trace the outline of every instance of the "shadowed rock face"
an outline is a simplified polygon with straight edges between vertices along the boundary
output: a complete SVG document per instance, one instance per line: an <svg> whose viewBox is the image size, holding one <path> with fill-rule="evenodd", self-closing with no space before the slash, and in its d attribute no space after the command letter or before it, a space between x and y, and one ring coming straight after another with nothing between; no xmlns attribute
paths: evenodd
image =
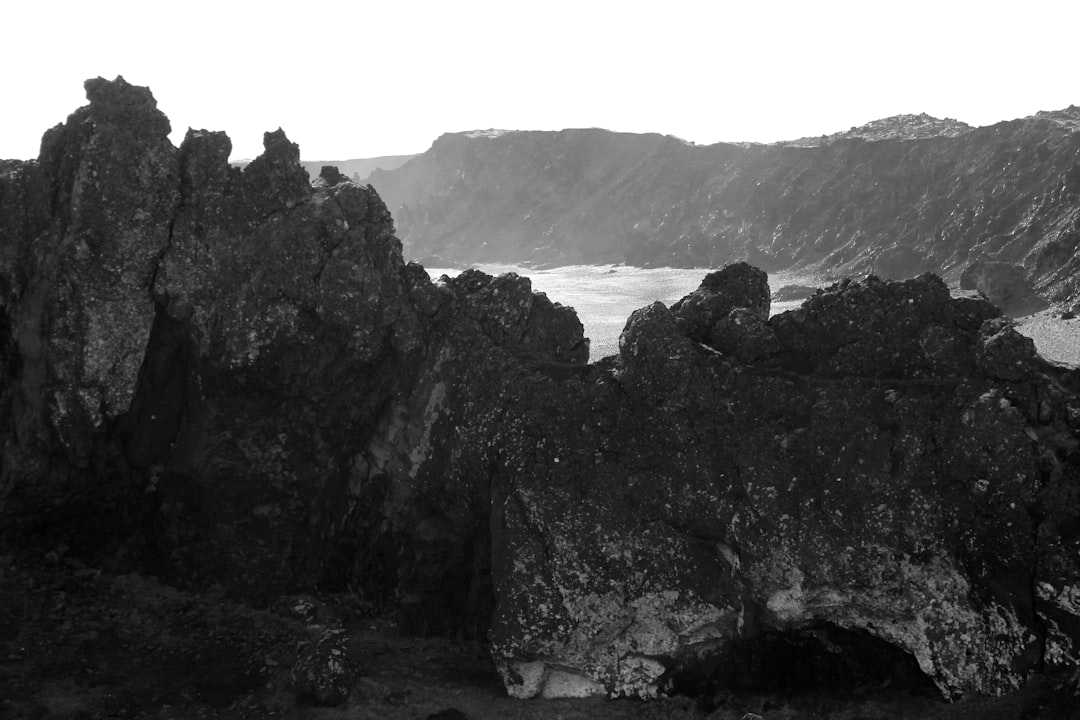
<svg viewBox="0 0 1080 720"><path fill-rule="evenodd" d="M114 568L139 567L191 585L218 583L256 603L286 589L351 589L372 602L398 605L403 626L412 632L487 636L509 692L517 697L597 694L646 696L704 680L768 686L776 679L742 676L804 666L816 681L921 673L945 695L1015 689L1032 668L1075 664L1080 646L1080 375L1048 366L988 301L951 297L940 279L843 281L771 320L765 273L742 263L714 273L672 310L657 302L629 317L616 358L592 366L576 314L531 291L529 279L470 271L438 284L403 259L390 215L374 191L326 173L312 189L284 132L266 133L265 152L242 171L228 167L228 137L192 129L177 150L148 90L118 80L87 82L89 104L46 135L39 161L0 163L0 521L5 545L62 543ZM339 688L314 684L308 691L321 702L334 702Z"/></svg>

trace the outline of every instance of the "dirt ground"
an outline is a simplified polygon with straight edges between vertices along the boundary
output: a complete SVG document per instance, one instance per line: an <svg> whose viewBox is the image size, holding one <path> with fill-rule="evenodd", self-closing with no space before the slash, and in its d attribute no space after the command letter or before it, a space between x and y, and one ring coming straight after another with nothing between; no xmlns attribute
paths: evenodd
<svg viewBox="0 0 1080 720"><path fill-rule="evenodd" d="M937 698L878 688L841 692L828 690L795 696L723 695L707 698L670 697L655 701L587 699L519 701L506 696L485 650L479 643L404 636L396 628L392 616L380 616L352 597L287 596L260 610L233 602L218 591L187 593L138 574L108 574L71 558L61 549L42 555L0 556L0 718L44 720L247 718L435 720L648 719L768 720L938 718L958 719L1080 718L1080 701L1069 678L1036 678L1024 689L1006 698L965 698L949 705ZM327 626L342 627L347 634L347 653L357 672L346 699L336 707L316 707L297 695L289 674L304 651Z"/></svg>

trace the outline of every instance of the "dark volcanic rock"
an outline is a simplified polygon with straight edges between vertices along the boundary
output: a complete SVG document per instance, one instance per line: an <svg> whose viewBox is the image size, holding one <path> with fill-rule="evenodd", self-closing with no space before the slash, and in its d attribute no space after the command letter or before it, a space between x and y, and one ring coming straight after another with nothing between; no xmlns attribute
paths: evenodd
<svg viewBox="0 0 1080 720"><path fill-rule="evenodd" d="M694 339L714 346L717 341L717 325L728 323L729 312L737 308L742 308L764 319L768 318L771 305L767 274L760 270L745 263L736 263L706 275L698 289L677 302L671 309L673 314L678 317L684 333Z"/></svg>
<svg viewBox="0 0 1080 720"><path fill-rule="evenodd" d="M778 337L781 349L779 360L783 365L799 371L838 377L847 376L914 378L973 372L976 333L985 321L1001 313L987 302L968 299L951 299L946 285L933 274L924 276L898 283L887 283L873 276L860 283L846 280L808 299L799 309L772 318L770 325Z"/></svg>
<svg viewBox="0 0 1080 720"><path fill-rule="evenodd" d="M179 151L166 140L169 127L147 90L118 80L88 82L90 104L46 136L39 162L4 164L3 203L3 294L3 456L0 512L9 541L40 533L127 567L134 563L185 581L225 582L234 593L256 598L286 587L360 587L376 601L416 592L442 598L443 616L432 629L481 630L490 612L490 580L473 559L486 545L486 522L477 513L447 517L458 500L483 505L486 496L423 500L430 480L453 496L443 465L453 430L444 407L447 398L463 404L511 354L569 364L588 358L581 326L572 312L531 293L527 279L475 278L475 287L436 288L420 267L404 265L390 215L373 190L350 183L311 189L296 150L281 131L265 134L266 153L242 170L228 167L230 142L223 133L190 130ZM437 551L456 543L449 559L436 566L413 534L448 525Z"/></svg>
<svg viewBox="0 0 1080 720"><path fill-rule="evenodd" d="M745 263L723 268L670 310L658 302L630 315L615 358L593 365L575 313L533 292L527 278L470 272L433 284L421 266L404 263L390 214L373 189L349 183L307 185L296 147L279 131L265 135L266 153L242 170L228 167L229 138L192 129L177 150L148 90L118 80L88 82L89 104L46 135L38 162L0 164L0 549L60 545L109 567L143 570L194 587L216 583L248 601L265 602L283 591L352 591L368 608L394 609L408 632L490 638L494 659L513 696L651 695L704 683L773 688L787 667L807 667L814 682L901 683L924 677L945 695L1013 690L1033 671L1075 666L1080 651L1080 375L1045 364L987 301L952 297L940 278L844 281L813 295L799 309L770 319L765 274ZM290 676L295 691L318 703L340 703L355 675L342 636L331 632L307 647Z"/></svg>
<svg viewBox="0 0 1080 720"><path fill-rule="evenodd" d="M498 606L491 637L508 689L517 696L603 693L650 696L708 655L719 668L735 668L779 642L795 658L813 633L826 633L839 656L885 652L862 645L860 632L903 651L947 697L962 691L998 693L1017 686L1041 660L1046 617L1064 611L1063 588L1075 584L1074 570L1066 568L1036 607L1027 591L1048 576L1035 559L1075 540L1072 531L1051 530L1054 542L1035 536L1047 497L1075 484L1077 438L1068 423L1052 419L1076 401L1039 379L1055 371L1026 353L1023 380L1000 381L998 366L1015 357L985 350L999 333L991 305L949 297L942 281L926 276L903 283L841 283L770 323L781 345L777 356L744 368L681 337L678 323L660 303L633 314L622 337L615 377L595 376L530 393L522 404L537 421L502 426L497 440L508 471L495 477L493 545ZM1063 617L1055 626L1055 647L1077 648ZM1046 413L1031 401L1046 398Z"/></svg>
<svg viewBox="0 0 1080 720"><path fill-rule="evenodd" d="M1038 364L1034 341L1016 331L1012 322L1004 318L996 318L983 324L980 330L976 358L979 368L996 379L1018 381L1028 376L1034 371Z"/></svg>
<svg viewBox="0 0 1080 720"><path fill-rule="evenodd" d="M776 335L767 323L767 319L756 313L745 308L734 308L727 317L715 324L711 331L713 347L746 363L770 357L777 352L779 345Z"/></svg>

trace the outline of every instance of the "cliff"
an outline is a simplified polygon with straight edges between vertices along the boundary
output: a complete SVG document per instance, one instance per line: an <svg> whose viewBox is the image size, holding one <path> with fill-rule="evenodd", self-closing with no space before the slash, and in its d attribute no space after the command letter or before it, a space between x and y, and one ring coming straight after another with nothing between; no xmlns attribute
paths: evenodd
<svg viewBox="0 0 1080 720"><path fill-rule="evenodd" d="M1080 239L1080 156L1079 109L1072 108L981 128L924 116L896 116L831 136L767 145L692 145L671 137L613 133L601 130L444 134L430 149L395 171L377 171L369 178L394 213L408 257L438 256L447 261L535 263L549 265L622 262L643 266L717 267L734 260L748 260L769 270L808 269L837 277L871 272L901 280L931 270L954 282L965 267L979 260L1020 264L1047 298L1061 302L1079 299L1077 244Z"/></svg>
<svg viewBox="0 0 1080 720"><path fill-rule="evenodd" d="M631 696L885 684L932 688L943 697L1016 692L1030 673L1072 673L1080 650L1080 374L1052 367L984 300L956 297L932 274L903 282L843 281L771 320L765 274L745 263L727 266L670 309L657 303L630 316L616 357L593 365L575 313L533 292L527 278L470 271L440 284L404 260L390 214L374 190L326 174L313 186L283 131L265 134L265 153L242 170L228 166L230 143L224 133L190 130L178 150L150 92L117 79L87 81L88 104L45 135L39 160L0 165L0 544L5 553L68 554L106 573L146 572L196 593L220 591L251 605L307 612L282 593L342 593L351 610L389 614L408 633L489 639L491 658L513 697ZM312 611L312 633L275 676L300 698L328 705L359 697L359 675L377 672L348 634ZM78 653L104 655L115 628L88 638L57 623L54 639L78 635ZM279 697L255 682L250 697L268 709ZM11 623L18 643L39 625ZM230 668L262 661L243 653Z"/></svg>

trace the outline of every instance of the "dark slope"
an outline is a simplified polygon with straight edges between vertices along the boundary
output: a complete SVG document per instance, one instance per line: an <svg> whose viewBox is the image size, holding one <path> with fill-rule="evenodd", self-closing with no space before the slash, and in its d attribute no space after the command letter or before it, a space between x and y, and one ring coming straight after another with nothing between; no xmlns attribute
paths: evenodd
<svg viewBox="0 0 1080 720"><path fill-rule="evenodd" d="M744 258L769 269L812 268L840 274L872 272L902 278L930 269L952 279L969 263L978 259L1021 263L1050 300L1065 301L1080 294L1080 131L1080 108L1071 108L973 130L960 123L921 116L899 116L824 138L807 138L787 144L694 146L671 137L609 133L603 130L446 134L426 152L394 171L377 171L369 178L394 214L408 257L437 255L452 261L527 261L550 264L622 262L645 266L714 266Z"/></svg>

